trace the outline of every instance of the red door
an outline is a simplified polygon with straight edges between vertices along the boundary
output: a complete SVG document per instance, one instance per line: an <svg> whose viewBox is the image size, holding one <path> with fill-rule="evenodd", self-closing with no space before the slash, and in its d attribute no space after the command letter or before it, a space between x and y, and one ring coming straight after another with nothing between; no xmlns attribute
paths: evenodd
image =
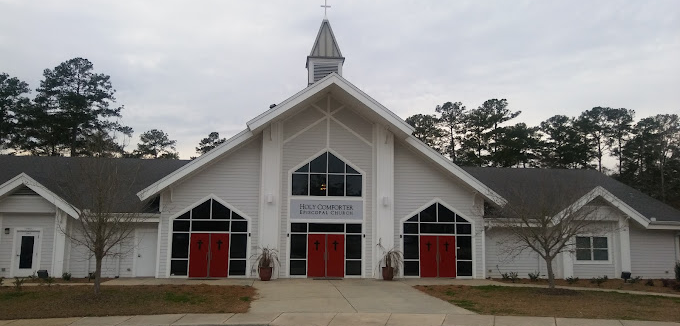
<svg viewBox="0 0 680 326"><path fill-rule="evenodd" d="M307 260L308 264L307 269L307 277L322 277L326 276L326 259L325 261L326 253L326 234L308 234L308 251Z"/></svg>
<svg viewBox="0 0 680 326"><path fill-rule="evenodd" d="M327 264L326 277L344 277L344 273L345 257L344 253L345 251L345 236L342 234L327 234Z"/></svg>
<svg viewBox="0 0 680 326"><path fill-rule="evenodd" d="M437 236L426 236L420 235L420 277L438 277L437 258Z"/></svg>
<svg viewBox="0 0 680 326"><path fill-rule="evenodd" d="M438 236L438 243L439 265L439 277L456 277L456 257L455 255L456 251L455 236Z"/></svg>
<svg viewBox="0 0 680 326"><path fill-rule="evenodd" d="M190 237L190 245L189 268L188 277L208 277L208 260L210 244L210 234L205 234L193 233Z"/></svg>
<svg viewBox="0 0 680 326"><path fill-rule="evenodd" d="M228 275L229 242L229 234L210 234L210 258L209 277L227 277Z"/></svg>

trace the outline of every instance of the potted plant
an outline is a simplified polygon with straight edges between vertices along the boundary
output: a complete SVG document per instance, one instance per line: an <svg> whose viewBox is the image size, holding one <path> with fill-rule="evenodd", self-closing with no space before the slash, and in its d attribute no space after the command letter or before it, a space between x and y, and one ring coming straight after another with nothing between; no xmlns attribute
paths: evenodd
<svg viewBox="0 0 680 326"><path fill-rule="evenodd" d="M269 281L271 278L275 264L280 265L280 262L278 256L278 252L276 249L266 247L258 248L258 252L254 256L254 262L251 269L251 272L254 272L257 266L258 273L260 280L265 281Z"/></svg>
<svg viewBox="0 0 680 326"><path fill-rule="evenodd" d="M395 275L399 275L401 269L403 265L403 256L402 252L394 248L388 250L383 247L379 242L377 246L378 246L383 253L378 265L381 267L383 280L389 281L393 279Z"/></svg>

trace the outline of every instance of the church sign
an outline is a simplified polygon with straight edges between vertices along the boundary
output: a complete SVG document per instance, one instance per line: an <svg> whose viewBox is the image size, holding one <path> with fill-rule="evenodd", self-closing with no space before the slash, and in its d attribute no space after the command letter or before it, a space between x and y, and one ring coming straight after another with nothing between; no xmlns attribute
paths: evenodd
<svg viewBox="0 0 680 326"><path fill-rule="evenodd" d="M291 219L300 219L334 220L338 219L347 220L363 220L363 200L325 200L303 199L291 199L290 212Z"/></svg>

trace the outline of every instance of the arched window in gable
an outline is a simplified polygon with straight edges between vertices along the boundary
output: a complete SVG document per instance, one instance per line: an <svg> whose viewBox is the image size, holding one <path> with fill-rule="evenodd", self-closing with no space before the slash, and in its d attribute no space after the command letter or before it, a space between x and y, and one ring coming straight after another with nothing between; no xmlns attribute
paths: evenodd
<svg viewBox="0 0 680 326"><path fill-rule="evenodd" d="M293 172L291 186L291 194L297 196L321 196L362 197L362 192L363 178L362 174L331 153L327 152L320 155Z"/></svg>

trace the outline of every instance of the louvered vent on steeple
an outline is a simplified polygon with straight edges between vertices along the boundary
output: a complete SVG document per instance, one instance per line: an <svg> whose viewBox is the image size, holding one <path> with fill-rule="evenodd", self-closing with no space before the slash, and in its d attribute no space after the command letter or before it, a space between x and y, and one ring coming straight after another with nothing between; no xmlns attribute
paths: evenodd
<svg viewBox="0 0 680 326"><path fill-rule="evenodd" d="M314 64L314 77L313 82L316 82L326 76L332 73L338 73L339 71L339 67L337 63L322 63L318 62Z"/></svg>
<svg viewBox="0 0 680 326"><path fill-rule="evenodd" d="M308 83L310 85L332 73L336 73L342 76L342 67L345 58L342 55L329 23L328 19L324 19L318 33L314 44L309 56L307 57Z"/></svg>

